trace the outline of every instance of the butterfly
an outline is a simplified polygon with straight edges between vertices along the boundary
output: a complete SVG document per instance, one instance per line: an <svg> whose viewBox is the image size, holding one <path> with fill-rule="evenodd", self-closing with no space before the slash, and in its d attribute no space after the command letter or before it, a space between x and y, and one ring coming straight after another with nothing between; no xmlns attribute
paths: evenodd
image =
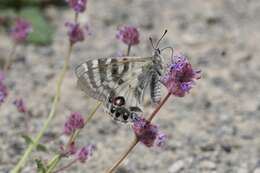
<svg viewBox="0 0 260 173"><path fill-rule="evenodd" d="M120 57L116 57L100 58L92 60L89 60L76 67L75 72L78 79L78 85L87 95L103 103L105 112L111 116L114 120L123 122L124 123L136 121L138 115L143 112L142 108L145 95L148 95L153 103L159 103L161 98L160 79L164 72L164 67L165 67L161 53L161 51L158 47L159 43L167 32L166 30L155 46L153 44L152 37L150 40L154 49L154 53L153 56L147 57L130 56ZM173 50L170 46L163 49L170 48Z"/></svg>

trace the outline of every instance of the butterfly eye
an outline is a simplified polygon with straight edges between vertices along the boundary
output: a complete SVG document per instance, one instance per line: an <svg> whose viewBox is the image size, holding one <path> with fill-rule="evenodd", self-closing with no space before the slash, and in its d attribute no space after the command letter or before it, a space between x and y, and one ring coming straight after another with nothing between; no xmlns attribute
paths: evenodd
<svg viewBox="0 0 260 173"><path fill-rule="evenodd" d="M125 105L125 101L124 97L120 96L119 96L115 98L114 101L114 105L119 106Z"/></svg>
<svg viewBox="0 0 260 173"><path fill-rule="evenodd" d="M161 52L159 48L155 50L159 53L157 54L161 54Z"/></svg>

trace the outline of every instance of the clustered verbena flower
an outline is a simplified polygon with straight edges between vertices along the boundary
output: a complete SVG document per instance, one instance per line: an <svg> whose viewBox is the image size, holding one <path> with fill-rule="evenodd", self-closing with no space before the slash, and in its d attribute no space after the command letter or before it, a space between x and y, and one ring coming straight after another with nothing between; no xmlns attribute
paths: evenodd
<svg viewBox="0 0 260 173"><path fill-rule="evenodd" d="M93 154L94 149L95 151L95 146L93 145L89 145L85 146L80 149L79 150L76 155L78 161L82 162L80 163L85 163L85 161L89 159Z"/></svg>
<svg viewBox="0 0 260 173"><path fill-rule="evenodd" d="M32 28L31 24L27 21L23 19L19 18L17 19L16 19L14 27L11 30L11 36L14 41L18 43L24 42L27 38L29 33L32 32Z"/></svg>
<svg viewBox="0 0 260 173"><path fill-rule="evenodd" d="M132 26L124 26L120 28L119 28L117 33L116 36L117 39L122 41L124 43L128 45L135 45L139 44L139 33L137 29L138 28L136 28Z"/></svg>
<svg viewBox="0 0 260 173"><path fill-rule="evenodd" d="M163 146L166 140L166 135L162 132L159 129L157 125L155 125L143 118L139 117L137 121L135 121L132 127L139 141L148 147L156 146L161 147Z"/></svg>
<svg viewBox="0 0 260 173"><path fill-rule="evenodd" d="M65 150L63 144L61 147L62 156L67 157L74 155L76 160L82 163L85 163L86 161L87 160L92 156L94 151L96 148L95 146L91 144L89 145L84 146L79 149L78 150L75 144L75 142L71 142L68 147L67 150Z"/></svg>
<svg viewBox="0 0 260 173"><path fill-rule="evenodd" d="M200 75L201 71L199 70L194 70L191 65L187 58L182 54L180 53L174 53L171 64L169 64L169 69L167 73L162 77L161 81L169 91L172 94L176 96L181 97L185 96L185 94L189 92L192 87L195 83L195 79L196 80L200 79Z"/></svg>
<svg viewBox="0 0 260 173"><path fill-rule="evenodd" d="M66 22L65 25L68 29L68 32L67 33L69 37L71 44L75 44L73 43L84 41L85 37L84 38L84 33L83 29L79 26L81 25L77 23L74 23Z"/></svg>
<svg viewBox="0 0 260 173"><path fill-rule="evenodd" d="M64 134L69 135L70 135L76 131L78 129L80 129L84 127L84 119L80 113L76 112L73 113L72 112L68 119L65 123L64 128Z"/></svg>
<svg viewBox="0 0 260 173"><path fill-rule="evenodd" d="M67 0L67 3L68 1L70 7L77 13L82 13L84 12L86 8L87 0Z"/></svg>
<svg viewBox="0 0 260 173"><path fill-rule="evenodd" d="M4 83L5 76L3 72L0 72L0 104L2 104L5 100L8 95L8 93L6 85Z"/></svg>
<svg viewBox="0 0 260 173"><path fill-rule="evenodd" d="M18 112L23 113L25 113L27 110L26 106L23 99L21 98L17 98L19 99L16 99L13 103L16 107L18 111Z"/></svg>

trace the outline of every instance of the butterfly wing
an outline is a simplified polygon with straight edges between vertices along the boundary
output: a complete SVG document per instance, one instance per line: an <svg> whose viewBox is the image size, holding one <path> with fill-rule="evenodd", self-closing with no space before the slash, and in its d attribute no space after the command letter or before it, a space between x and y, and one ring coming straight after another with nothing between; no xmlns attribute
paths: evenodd
<svg viewBox="0 0 260 173"><path fill-rule="evenodd" d="M132 105L136 105L141 102L143 95L143 91L147 82L149 79L145 78L146 74L142 73L144 70L143 68L148 64L152 62L150 57L122 57L120 58L102 58L98 59L90 60L79 65L76 69L76 74L78 78L78 84L85 93L91 97L100 101L105 102L108 96L115 95L122 95L128 98L128 102Z"/></svg>

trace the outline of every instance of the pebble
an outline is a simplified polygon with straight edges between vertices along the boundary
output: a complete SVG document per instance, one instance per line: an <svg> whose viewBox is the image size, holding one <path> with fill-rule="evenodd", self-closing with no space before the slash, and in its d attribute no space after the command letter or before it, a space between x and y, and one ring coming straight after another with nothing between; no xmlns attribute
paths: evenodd
<svg viewBox="0 0 260 173"><path fill-rule="evenodd" d="M216 168L216 164L215 163L211 161L205 160L206 161L202 161L200 164L200 168L203 170L215 170Z"/></svg>
<svg viewBox="0 0 260 173"><path fill-rule="evenodd" d="M177 173L184 169L185 165L185 162L183 160L179 160L177 161L171 165L169 169L169 173Z"/></svg>

